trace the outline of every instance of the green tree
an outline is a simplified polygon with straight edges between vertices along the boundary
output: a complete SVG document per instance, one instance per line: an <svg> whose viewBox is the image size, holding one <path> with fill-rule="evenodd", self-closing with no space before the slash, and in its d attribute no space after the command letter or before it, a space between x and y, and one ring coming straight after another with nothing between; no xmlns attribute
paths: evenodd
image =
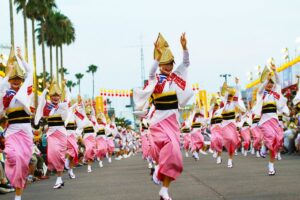
<svg viewBox="0 0 300 200"><path fill-rule="evenodd" d="M71 94L72 88L76 86L76 83L71 80L68 80L66 83L66 85L70 92Z"/></svg>
<svg viewBox="0 0 300 200"><path fill-rule="evenodd" d="M88 66L88 70L85 72L90 73L92 74L93 90L92 97L94 100L94 75L96 72L98 68L98 66L91 64L93 65Z"/></svg>
<svg viewBox="0 0 300 200"><path fill-rule="evenodd" d="M43 46L42 47L42 52L43 70L43 84L45 88L46 80L46 72L45 53L45 34L46 28L45 26L46 20L54 8L56 8L55 0L40 0L39 4L36 4L38 11L39 9L40 14L37 19L39 22L38 27L36 31L38 32L40 36L40 40L38 40L39 45Z"/></svg>
<svg viewBox="0 0 300 200"><path fill-rule="evenodd" d="M83 78L84 74L80 73L76 73L78 74L75 74L76 80L77 78L77 83L79 87L79 96L81 94L80 90L81 92L80 87L81 79Z"/></svg>
<svg viewBox="0 0 300 200"><path fill-rule="evenodd" d="M58 77L60 71L62 81L64 79L64 75L63 71L59 70L59 65L58 52L60 49L60 55L61 63L60 61L61 68L65 68L63 66L63 46L64 44L68 45L75 41L75 30L73 25L69 18L61 13L57 11L56 10L53 14L51 22L53 22L53 26L55 26L48 32L52 34L52 30L54 35L50 35L49 39L51 39L50 45L56 47L56 76Z"/></svg>
<svg viewBox="0 0 300 200"><path fill-rule="evenodd" d="M75 29L72 23L69 18L66 17L62 24L62 28L63 32L62 31L63 36L62 39L62 43L60 45L60 50L61 56L60 54L61 62L61 68L64 68L63 63L63 45L69 45L75 41ZM61 72L61 77L62 81L64 78L64 74L62 70Z"/></svg>
<svg viewBox="0 0 300 200"><path fill-rule="evenodd" d="M28 35L27 26L26 9L26 0L14 0L14 2L17 6L16 9L18 14L21 10L22 12L23 17L24 31L24 37L25 53L25 59L28 63Z"/></svg>

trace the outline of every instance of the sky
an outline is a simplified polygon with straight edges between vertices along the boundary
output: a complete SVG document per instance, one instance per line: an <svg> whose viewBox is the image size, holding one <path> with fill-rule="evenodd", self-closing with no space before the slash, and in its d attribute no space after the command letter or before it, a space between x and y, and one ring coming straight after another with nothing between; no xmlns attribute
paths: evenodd
<svg viewBox="0 0 300 200"><path fill-rule="evenodd" d="M242 87L248 83L246 74L251 71L255 72L255 66L266 64L268 57L274 57L278 66L283 62L281 50L286 47L290 49L290 56L295 56L295 51L300 45L296 43L296 38L300 37L299 14L300 1L296 0L283 1L279 0L213 0L209 1L201 0L125 0L57 0L58 9L70 18L76 29L76 43L64 47L64 64L71 73L66 77L75 81L74 74L86 71L88 66L92 64L99 66L95 81L96 94L100 88L115 89L128 89L141 86L141 58L140 47L143 43L146 78L153 61L153 44L159 32L163 34L175 56L176 63L180 63L182 58L182 51L179 39L182 32L186 32L191 63L189 71L189 83L199 83L200 88L212 92L216 92L224 81L219 74L228 73L233 76L229 79L229 84L233 84L235 75L240 78ZM9 17L9 0L0 0L0 44L9 44L10 40ZM15 45L24 47L23 24L22 16L15 13ZM86 74L82 81L82 96L91 96L92 92L91 74ZM124 105L130 103L126 101L119 102L113 99L113 103L118 109L120 115L126 114L129 110L124 109ZM42 70L41 47L38 47L38 72ZM49 69L49 50L46 48L47 62L47 69ZM32 59L31 54L31 36L29 40L30 64ZM5 50L0 48L0 52L9 53ZM31 31L31 23L28 22L28 27ZM76 87L74 93L79 92Z"/></svg>

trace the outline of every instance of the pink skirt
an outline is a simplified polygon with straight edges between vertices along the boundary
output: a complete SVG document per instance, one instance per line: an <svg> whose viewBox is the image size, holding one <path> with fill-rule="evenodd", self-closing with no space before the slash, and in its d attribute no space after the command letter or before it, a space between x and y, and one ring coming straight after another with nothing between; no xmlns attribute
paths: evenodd
<svg viewBox="0 0 300 200"><path fill-rule="evenodd" d="M114 152L114 148L115 148L114 142L112 138L108 138L106 141L107 145L107 152L111 154Z"/></svg>
<svg viewBox="0 0 300 200"><path fill-rule="evenodd" d="M148 157L153 158L154 153L155 155L155 150L154 146L155 146L152 135L151 136L150 131L147 136L149 144Z"/></svg>
<svg viewBox="0 0 300 200"><path fill-rule="evenodd" d="M101 159L102 159L106 156L107 152L107 143L105 139L106 138L101 137L97 137L96 140L96 156Z"/></svg>
<svg viewBox="0 0 300 200"><path fill-rule="evenodd" d="M216 151L217 152L222 152L223 148L223 144L222 129L220 126L216 125L212 127L210 131L211 131L211 149Z"/></svg>
<svg viewBox="0 0 300 200"><path fill-rule="evenodd" d="M6 155L5 166L5 171L6 175L10 182L15 188L19 188L23 189L24 188L26 183L26 179L29 173L29 165L32 154L33 141L32 137L31 137L23 131L18 131L20 132L14 133L5 138L5 147L4 151Z"/></svg>
<svg viewBox="0 0 300 200"><path fill-rule="evenodd" d="M281 146L281 142L282 138L281 139L281 134L279 131L279 125L278 120L273 118L263 123L260 127L261 130L263 135L263 139L264 143L268 149L272 151L274 155L271 156L274 156L276 154Z"/></svg>
<svg viewBox="0 0 300 200"><path fill-rule="evenodd" d="M259 151L261 147L262 141L262 135L263 137L261 130L258 126L254 126L256 127L251 128L251 131L253 139L253 146L256 151Z"/></svg>
<svg viewBox="0 0 300 200"><path fill-rule="evenodd" d="M71 157L72 157L76 166L78 163L78 150L79 150L76 138L72 133L71 135L67 137L67 154Z"/></svg>
<svg viewBox="0 0 300 200"><path fill-rule="evenodd" d="M277 131L279 136L278 140L279 138L279 144L277 145L279 145L278 149L279 151L282 146L283 148L284 136L284 131L282 127L283 126L279 126Z"/></svg>
<svg viewBox="0 0 300 200"><path fill-rule="evenodd" d="M59 172L63 171L64 170L65 162L65 157L67 150L67 136L59 131L55 131L55 132L48 136L47 139L47 151L48 169L51 170L55 170Z"/></svg>
<svg viewBox="0 0 300 200"><path fill-rule="evenodd" d="M238 145L240 140L236 125L233 123L229 123L229 124L223 127L222 129L223 133L223 137L224 145L229 154L233 154L236 149Z"/></svg>
<svg viewBox="0 0 300 200"><path fill-rule="evenodd" d="M148 157L149 153L149 141L147 135L142 135L141 138L141 146L143 159L146 159Z"/></svg>
<svg viewBox="0 0 300 200"><path fill-rule="evenodd" d="M202 134L200 129L196 130L191 132L191 149L192 153L194 151L198 151L203 147L204 143L204 138Z"/></svg>
<svg viewBox="0 0 300 200"><path fill-rule="evenodd" d="M191 145L191 135L186 133L185 135L184 133L183 142L183 146L186 152L187 151L190 149Z"/></svg>
<svg viewBox="0 0 300 200"><path fill-rule="evenodd" d="M154 145L153 147L154 151L153 158L159 165L158 176L156 177L160 180L163 180L163 177L166 176L174 180L182 173L183 169L183 163L182 156L180 148L180 131L176 116L177 115L173 114L160 122L150 126L150 133L152 137Z"/></svg>
<svg viewBox="0 0 300 200"><path fill-rule="evenodd" d="M86 161L93 160L94 160L96 153L96 141L94 136L92 135L89 136L84 139L85 150L84 154L84 158Z"/></svg>
<svg viewBox="0 0 300 200"><path fill-rule="evenodd" d="M250 128L248 127L246 128L242 128L241 132L241 136L243 140L243 144L244 150L248 150L250 146L251 139L250 132Z"/></svg>

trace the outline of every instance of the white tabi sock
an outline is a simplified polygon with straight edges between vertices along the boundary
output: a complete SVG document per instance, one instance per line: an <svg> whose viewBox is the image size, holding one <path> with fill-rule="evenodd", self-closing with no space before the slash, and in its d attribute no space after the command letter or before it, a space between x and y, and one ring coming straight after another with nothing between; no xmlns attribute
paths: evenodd
<svg viewBox="0 0 300 200"><path fill-rule="evenodd" d="M69 169L68 172L69 174L73 174L73 169Z"/></svg>
<svg viewBox="0 0 300 200"><path fill-rule="evenodd" d="M70 160L68 159L66 159L65 163L65 167L66 169L70 169Z"/></svg>
<svg viewBox="0 0 300 200"><path fill-rule="evenodd" d="M21 196L17 196L16 194L15 199L16 200L21 200Z"/></svg>
<svg viewBox="0 0 300 200"><path fill-rule="evenodd" d="M88 165L88 171L91 171L92 170L90 165Z"/></svg>
<svg viewBox="0 0 300 200"><path fill-rule="evenodd" d="M60 184L64 181L62 181L62 177L57 177L56 182L56 184Z"/></svg>
<svg viewBox="0 0 300 200"><path fill-rule="evenodd" d="M163 186L160 191L159 194L160 196L165 197L169 197L168 190L168 188Z"/></svg>
<svg viewBox="0 0 300 200"><path fill-rule="evenodd" d="M268 167L269 167L269 171L274 171L274 163L269 162Z"/></svg>

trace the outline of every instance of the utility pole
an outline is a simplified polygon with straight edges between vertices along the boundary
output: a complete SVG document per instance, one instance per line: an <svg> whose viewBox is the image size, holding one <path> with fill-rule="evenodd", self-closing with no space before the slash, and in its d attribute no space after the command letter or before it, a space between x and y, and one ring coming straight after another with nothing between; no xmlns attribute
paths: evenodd
<svg viewBox="0 0 300 200"><path fill-rule="evenodd" d="M140 54L141 58L140 56L141 62L141 86L143 89L145 82L144 84L145 80L145 68L144 59L143 44L143 39L141 34L140 39L141 44L140 50L141 56Z"/></svg>
<svg viewBox="0 0 300 200"><path fill-rule="evenodd" d="M220 77L224 78L226 83L227 83L228 79L228 77L231 77L231 74L220 74Z"/></svg>

